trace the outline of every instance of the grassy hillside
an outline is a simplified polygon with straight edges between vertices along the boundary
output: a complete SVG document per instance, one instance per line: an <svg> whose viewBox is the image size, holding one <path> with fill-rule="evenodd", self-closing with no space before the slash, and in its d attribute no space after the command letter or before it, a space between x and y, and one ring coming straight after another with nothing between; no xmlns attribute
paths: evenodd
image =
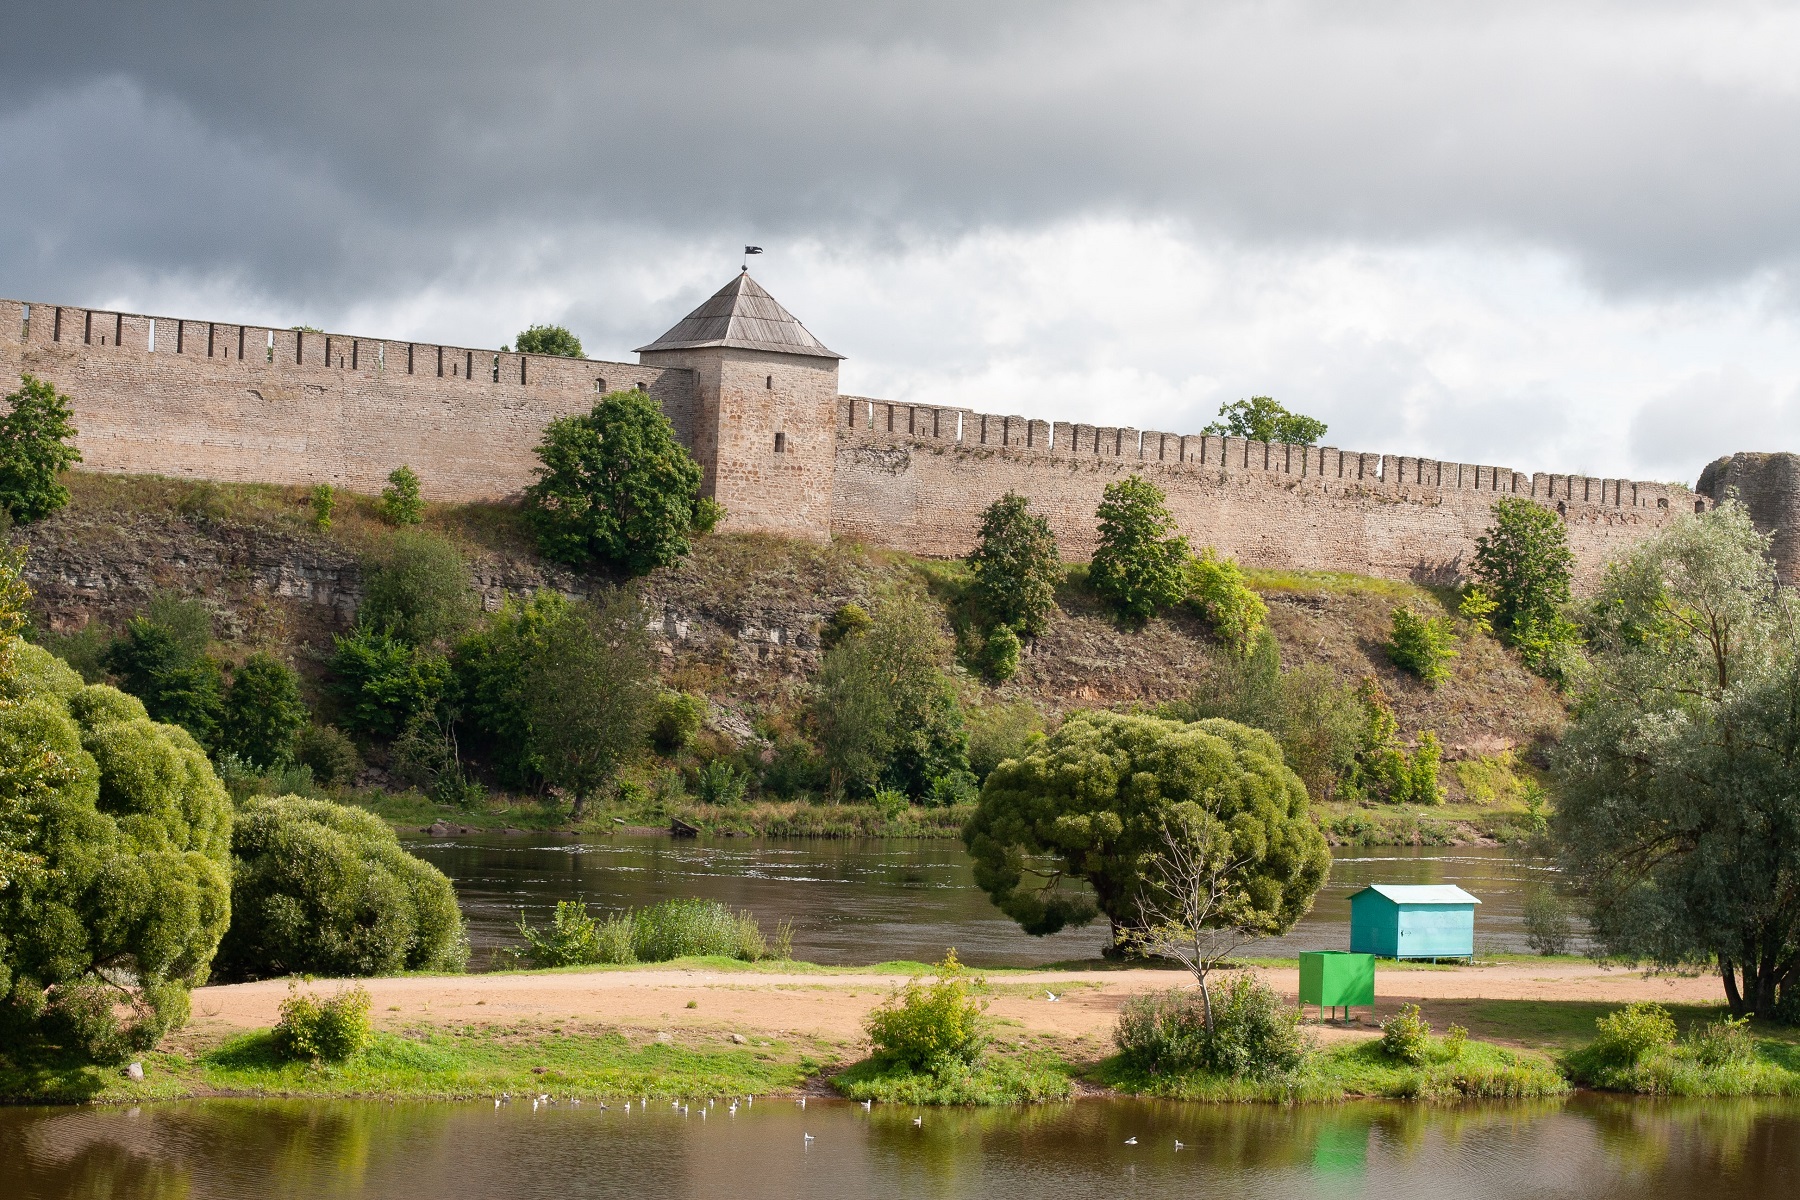
<svg viewBox="0 0 1800 1200"><path fill-rule="evenodd" d="M304 489L72 473L70 508L14 535L29 544L39 636L64 637L85 626L116 630L160 589L200 597L212 611L225 658L270 648L293 661L312 681L312 702L328 717L331 703L319 685L332 634L350 627L360 597L362 560L386 533L369 498L342 494L329 530L316 529ZM1433 729L1444 742L1449 804L1420 813L1326 805L1326 825L1340 837L1437 841L1503 833L1520 824L1519 772L1564 719L1560 698L1489 637L1465 638L1450 681L1432 690L1388 664L1383 648L1392 609L1401 602L1435 611L1445 597L1412 584L1323 573L1251 572L1251 583L1265 598L1285 665L1321 662L1347 684L1373 676L1391 700L1405 737ZM689 560L634 583L661 621L665 682L710 697L712 738L742 745L794 726L820 655L819 628L838 607L910 592L949 602L960 587L961 564L919 559L845 542L822 546L751 535L715 535L702 540ZM1058 593L1058 612L1012 682L993 689L960 672L968 705L1028 701L1053 719L1076 708L1152 704L1186 698L1213 642L1200 620L1182 612L1128 629L1104 615L1076 566ZM548 564L536 558L517 509L497 505L430 506L426 525L452 539L469 559L472 582L490 610L506 595L548 586L577 595L621 582ZM876 818L843 805L829 822L796 815L792 806L765 805L733 814L731 823L746 829L866 830ZM504 811L450 816L476 824L532 826L548 820L507 802ZM412 819L426 814L417 802L373 801ZM668 806L620 818L667 819Z"/></svg>

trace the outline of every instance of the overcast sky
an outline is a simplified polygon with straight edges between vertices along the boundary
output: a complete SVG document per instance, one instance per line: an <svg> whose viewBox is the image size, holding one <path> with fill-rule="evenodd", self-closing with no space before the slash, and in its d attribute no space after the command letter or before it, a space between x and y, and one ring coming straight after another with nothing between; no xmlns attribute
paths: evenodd
<svg viewBox="0 0 1800 1200"><path fill-rule="evenodd" d="M1329 444L1516 467L1690 481L1712 455L1800 445L1800 10L1737 3L1174 3L928 0L897 6L815 0L508 3L107 4L60 0L7 13L0 42L0 296L497 347L533 321L569 324L595 357L625 358L732 277L746 241L767 247L752 272L826 344L843 354L846 392L1191 433L1228 400L1261 393L1330 422Z"/></svg>

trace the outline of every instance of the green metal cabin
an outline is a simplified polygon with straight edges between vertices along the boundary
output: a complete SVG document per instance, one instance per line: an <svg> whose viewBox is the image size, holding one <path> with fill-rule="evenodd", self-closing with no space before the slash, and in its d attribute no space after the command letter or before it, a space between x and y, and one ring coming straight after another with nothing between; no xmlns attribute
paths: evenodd
<svg viewBox="0 0 1800 1200"><path fill-rule="evenodd" d="M1374 1005L1375 956L1365 953L1349 953L1337 951L1303 952L1299 955L1299 999L1302 1005L1312 1004L1324 1009Z"/></svg>
<svg viewBox="0 0 1800 1200"><path fill-rule="evenodd" d="M1398 959L1473 958L1474 907L1481 901L1455 885L1399 885L1375 884L1351 895L1351 951Z"/></svg>

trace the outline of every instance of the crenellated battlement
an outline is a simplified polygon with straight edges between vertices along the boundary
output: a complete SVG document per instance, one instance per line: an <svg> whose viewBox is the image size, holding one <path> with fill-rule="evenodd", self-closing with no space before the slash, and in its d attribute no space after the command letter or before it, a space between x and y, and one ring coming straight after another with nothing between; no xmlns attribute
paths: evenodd
<svg viewBox="0 0 1800 1200"><path fill-rule="evenodd" d="M1440 578L1461 573L1498 495L1526 496L1564 513L1584 582L1635 539L1709 499L1660 483L1517 471L1507 467L1078 423L836 394L836 357L748 280L736 281L631 364L524 354L453 345L0 300L0 374L38 373L72 397L86 469L379 490L395 465L411 464L434 499L465 501L515 498L533 477L536 447L549 420L588 409L602 392L636 387L654 396L706 469L708 493L727 497L728 527L807 537L847 536L926 555L961 555L973 545L982 510L1005 491L1018 491L1050 519L1066 555L1082 558L1094 548L1096 507L1106 482L1137 471L1157 480L1189 538L1262 566Z"/></svg>

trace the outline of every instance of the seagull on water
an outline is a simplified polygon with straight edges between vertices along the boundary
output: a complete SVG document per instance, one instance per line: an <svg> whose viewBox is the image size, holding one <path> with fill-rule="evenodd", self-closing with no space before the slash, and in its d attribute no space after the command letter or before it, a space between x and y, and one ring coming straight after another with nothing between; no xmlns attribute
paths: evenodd
<svg viewBox="0 0 1800 1200"><path fill-rule="evenodd" d="M804 1095L799 1098L799 1104L803 1111L806 1107L807 1099Z"/></svg>
<svg viewBox="0 0 1800 1200"><path fill-rule="evenodd" d="M1178 1139L1175 1139L1174 1148L1178 1151L1185 1148L1185 1144Z"/></svg>
<svg viewBox="0 0 1800 1200"><path fill-rule="evenodd" d="M804 1143L809 1143L816 1139L809 1133L804 1133L803 1135Z"/></svg>
<svg viewBox="0 0 1800 1200"><path fill-rule="evenodd" d="M1138 1140L1135 1136L1125 1139L1124 1145L1138 1145Z"/></svg>
<svg viewBox="0 0 1800 1200"><path fill-rule="evenodd" d="M871 1111L872 1107L872 1100L866 1099L860 1103L865 1111Z"/></svg>
<svg viewBox="0 0 1800 1200"><path fill-rule="evenodd" d="M915 1116L912 1123L914 1127L922 1127L922 1117L919 1116Z"/></svg>

